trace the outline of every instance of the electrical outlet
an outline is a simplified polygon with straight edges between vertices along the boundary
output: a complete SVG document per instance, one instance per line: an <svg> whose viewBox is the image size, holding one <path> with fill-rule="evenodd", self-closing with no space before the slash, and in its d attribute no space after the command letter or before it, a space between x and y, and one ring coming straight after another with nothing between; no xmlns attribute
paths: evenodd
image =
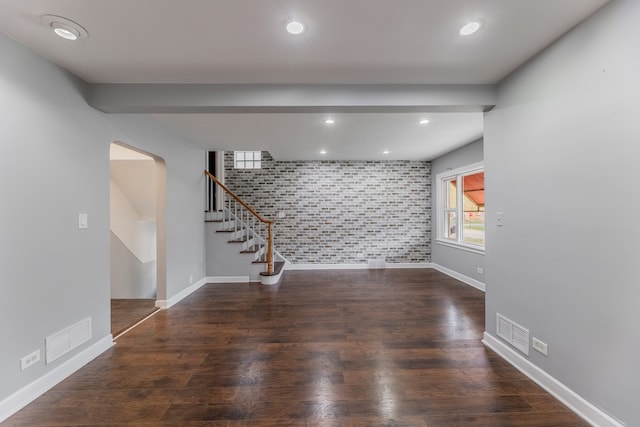
<svg viewBox="0 0 640 427"><path fill-rule="evenodd" d="M534 337L532 339L532 345L534 349L544 355L544 356L548 356L548 345L545 343Z"/></svg>
<svg viewBox="0 0 640 427"><path fill-rule="evenodd" d="M482 267L478 267L477 269L477 273L482 274L484 273L484 269Z"/></svg>
<svg viewBox="0 0 640 427"><path fill-rule="evenodd" d="M189 277L189 284L192 284L193 282L193 277L191 274Z"/></svg>
<svg viewBox="0 0 640 427"><path fill-rule="evenodd" d="M21 370L24 370L32 366L38 362L40 361L40 351L39 349L26 356L21 359Z"/></svg>

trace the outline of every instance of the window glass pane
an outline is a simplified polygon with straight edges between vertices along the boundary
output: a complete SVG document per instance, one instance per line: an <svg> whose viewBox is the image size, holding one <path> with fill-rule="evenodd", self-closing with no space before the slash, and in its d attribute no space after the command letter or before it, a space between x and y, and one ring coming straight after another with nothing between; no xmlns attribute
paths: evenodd
<svg viewBox="0 0 640 427"><path fill-rule="evenodd" d="M484 172L480 172L474 174L463 176L464 212L474 211L478 211L482 208L484 208Z"/></svg>
<svg viewBox="0 0 640 427"><path fill-rule="evenodd" d="M457 202L456 179L451 180L445 181L446 191L446 209L455 209Z"/></svg>
<svg viewBox="0 0 640 427"><path fill-rule="evenodd" d="M463 206L464 210L463 219L463 223L462 242L485 246L485 225L484 202L484 172L474 173L463 177Z"/></svg>
<svg viewBox="0 0 640 427"><path fill-rule="evenodd" d="M457 224L456 217L456 212L446 212L445 225L445 234L446 238L456 240L457 238L456 228Z"/></svg>
<svg viewBox="0 0 640 427"><path fill-rule="evenodd" d="M463 218L463 242L484 246L485 244L485 212L465 212Z"/></svg>
<svg viewBox="0 0 640 427"><path fill-rule="evenodd" d="M261 169L261 151L234 151L234 167L237 169Z"/></svg>

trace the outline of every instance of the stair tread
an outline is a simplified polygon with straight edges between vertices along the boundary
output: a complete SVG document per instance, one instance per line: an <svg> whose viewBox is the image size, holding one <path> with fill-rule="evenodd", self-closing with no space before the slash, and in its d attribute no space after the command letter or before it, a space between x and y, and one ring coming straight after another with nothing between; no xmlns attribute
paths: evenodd
<svg viewBox="0 0 640 427"><path fill-rule="evenodd" d="M274 262L274 271L273 273L261 272L260 275L263 276L271 276L278 275L281 271L284 266L285 263L280 261L278 262Z"/></svg>
<svg viewBox="0 0 640 427"><path fill-rule="evenodd" d="M219 230L216 230L216 232L225 233L231 233L240 231L242 230L230 229L223 229Z"/></svg>
<svg viewBox="0 0 640 427"><path fill-rule="evenodd" d="M228 241L228 243L243 243L247 241L246 237L242 237L242 238L231 240Z"/></svg>
<svg viewBox="0 0 640 427"><path fill-rule="evenodd" d="M239 252L242 253L256 253L260 250L260 246L256 245L249 247Z"/></svg>
<svg viewBox="0 0 640 427"><path fill-rule="evenodd" d="M257 259L252 262L252 263L256 264L267 263L266 255L262 255ZM274 261L274 262L275 263L277 261ZM275 259L275 257L273 258Z"/></svg>
<svg viewBox="0 0 640 427"><path fill-rule="evenodd" d="M209 219L204 221L207 223L216 223L223 222L223 220L221 219Z"/></svg>

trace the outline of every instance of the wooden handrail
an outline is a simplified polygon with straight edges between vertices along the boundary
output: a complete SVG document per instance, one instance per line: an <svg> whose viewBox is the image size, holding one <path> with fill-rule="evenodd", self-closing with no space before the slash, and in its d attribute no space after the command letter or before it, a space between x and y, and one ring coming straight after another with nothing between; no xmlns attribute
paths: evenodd
<svg viewBox="0 0 640 427"><path fill-rule="evenodd" d="M274 270L273 263L273 239L272 226L276 221L266 219L261 216L223 184L212 174L205 170L203 173L219 186L228 194L261 222L267 224L267 273L272 274Z"/></svg>
<svg viewBox="0 0 640 427"><path fill-rule="evenodd" d="M223 184L213 175L207 171L205 171L205 174L218 185L227 193L232 197L245 208L261 222L268 224L272 224L276 221L266 219L261 216L247 204L237 196Z"/></svg>

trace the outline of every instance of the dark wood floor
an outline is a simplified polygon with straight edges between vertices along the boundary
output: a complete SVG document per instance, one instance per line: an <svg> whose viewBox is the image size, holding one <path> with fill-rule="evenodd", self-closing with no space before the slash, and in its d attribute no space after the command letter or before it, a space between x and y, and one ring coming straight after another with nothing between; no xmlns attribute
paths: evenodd
<svg viewBox="0 0 640 427"><path fill-rule="evenodd" d="M171 309L160 312L117 340L117 345L8 420L6 425L89 425L182 426L424 426L536 426L571 427L588 425L480 343L484 325L484 294L432 270L359 270L355 271L288 272L279 286L267 287L256 284L231 284L207 285Z"/></svg>
<svg viewBox="0 0 640 427"><path fill-rule="evenodd" d="M111 334L115 337L147 316L157 310L154 299L111 299Z"/></svg>

